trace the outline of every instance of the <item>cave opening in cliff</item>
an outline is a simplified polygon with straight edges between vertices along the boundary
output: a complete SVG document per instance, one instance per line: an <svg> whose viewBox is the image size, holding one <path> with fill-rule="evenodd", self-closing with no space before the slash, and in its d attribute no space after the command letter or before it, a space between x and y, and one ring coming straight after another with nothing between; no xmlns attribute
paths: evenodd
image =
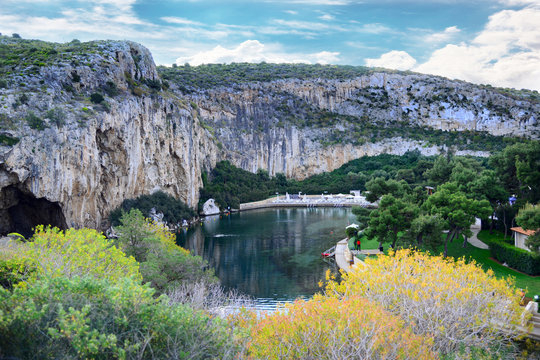
<svg viewBox="0 0 540 360"><path fill-rule="evenodd" d="M54 226L65 230L67 226L61 206L56 202L51 202L44 198L37 198L32 194L20 189L14 185L3 189L0 198L5 207L1 211L2 218L0 226L0 234L4 235L13 232L19 233L27 238L32 237L34 227L41 224Z"/></svg>

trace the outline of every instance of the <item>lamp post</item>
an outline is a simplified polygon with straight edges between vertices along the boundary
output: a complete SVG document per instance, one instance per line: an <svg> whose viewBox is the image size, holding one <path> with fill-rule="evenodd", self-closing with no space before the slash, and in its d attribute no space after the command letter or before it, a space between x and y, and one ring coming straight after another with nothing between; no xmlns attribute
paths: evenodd
<svg viewBox="0 0 540 360"><path fill-rule="evenodd" d="M274 193L276 194L277 198L278 201L279 199L279 192Z"/></svg>

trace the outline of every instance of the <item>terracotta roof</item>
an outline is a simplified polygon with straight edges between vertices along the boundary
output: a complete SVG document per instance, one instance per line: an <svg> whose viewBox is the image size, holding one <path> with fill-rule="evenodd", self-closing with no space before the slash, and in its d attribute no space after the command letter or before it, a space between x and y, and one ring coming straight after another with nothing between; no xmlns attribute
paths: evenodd
<svg viewBox="0 0 540 360"><path fill-rule="evenodd" d="M516 232L529 236L531 236L535 234L535 231L533 230L526 230L521 227L514 227L510 229L515 232Z"/></svg>

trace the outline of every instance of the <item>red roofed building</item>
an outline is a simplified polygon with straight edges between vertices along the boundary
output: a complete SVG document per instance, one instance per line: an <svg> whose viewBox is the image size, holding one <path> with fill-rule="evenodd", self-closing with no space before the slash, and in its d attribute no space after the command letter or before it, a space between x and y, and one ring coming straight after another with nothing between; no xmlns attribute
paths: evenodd
<svg viewBox="0 0 540 360"><path fill-rule="evenodd" d="M532 230L526 230L521 227L514 227L510 229L514 232L514 234L515 246L522 249L526 250L531 251L525 244L526 239L530 236L534 235L536 231Z"/></svg>

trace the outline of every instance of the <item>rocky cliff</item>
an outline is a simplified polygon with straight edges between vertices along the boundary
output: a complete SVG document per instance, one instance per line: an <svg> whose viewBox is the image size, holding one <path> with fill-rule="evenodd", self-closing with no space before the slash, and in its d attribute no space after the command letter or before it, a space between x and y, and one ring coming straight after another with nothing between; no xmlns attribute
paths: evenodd
<svg viewBox="0 0 540 360"><path fill-rule="evenodd" d="M202 186L200 170L215 164L218 151L215 144L200 126L190 107L171 94L159 90L160 82L150 53L138 44L123 42L91 43L81 55L71 52L58 52L48 65L37 69L16 67L17 75L7 75L7 87L0 90L2 109L2 134L5 145L0 147L0 231L5 232L17 230L27 233L35 223L46 222L61 226L84 226L102 228L108 212L119 205L123 200L160 189L194 206L198 200L198 189ZM90 101L91 94L105 94L105 99L97 103Z"/></svg>
<svg viewBox="0 0 540 360"><path fill-rule="evenodd" d="M195 207L198 200L198 189L202 186L201 171L211 169L218 160L228 159L238 166L253 172L260 168L298 178L334 169L355 158L383 153L401 154L416 147L426 154L435 154L451 146L463 153L486 154L490 146L501 142L495 135L538 137L539 100L532 94L506 94L496 90L424 75L381 72L323 77L285 77L235 82L231 84L204 82L204 87L186 83L187 76L183 68L160 68L158 73L148 50L134 42L101 42L56 44L0 37L0 198L0 233L17 231L29 233L32 226L43 222L61 226L83 226L103 228L108 213L125 199L160 189Z"/></svg>

